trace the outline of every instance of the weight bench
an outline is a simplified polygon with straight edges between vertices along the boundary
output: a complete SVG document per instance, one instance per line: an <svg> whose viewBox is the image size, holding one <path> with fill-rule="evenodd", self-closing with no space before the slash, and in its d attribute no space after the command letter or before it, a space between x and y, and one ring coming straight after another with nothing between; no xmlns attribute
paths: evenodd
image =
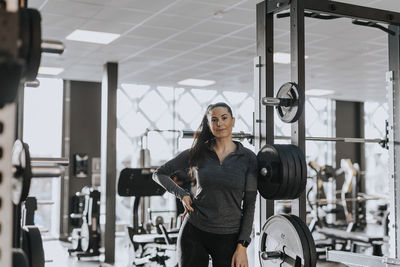
<svg viewBox="0 0 400 267"><path fill-rule="evenodd" d="M351 252L355 252L359 246L366 246L364 245L372 246L373 250L373 256L383 256L382 251L382 246L384 239L383 237L370 236L363 233L353 232L348 232L344 230L327 228L318 229L318 233L322 234L327 237L335 241L333 244L338 240L345 241L344 244L349 243ZM346 245L342 246L342 250L346 250Z"/></svg>
<svg viewBox="0 0 400 267"><path fill-rule="evenodd" d="M156 262L165 267L165 261L169 259L169 256L159 254L160 252L165 254L166 251L175 251L179 229L171 229L168 231L162 223L157 224L156 227L157 233L151 233L147 231L143 225L139 225L139 221L138 217L140 200L144 197L149 196L160 196L165 193L165 189L152 180L152 176L153 170L146 168L126 168L121 171L118 182L118 195L125 197L135 197L133 208L133 227L127 227L128 235L135 252L135 256L133 260L134 267L151 262Z"/></svg>

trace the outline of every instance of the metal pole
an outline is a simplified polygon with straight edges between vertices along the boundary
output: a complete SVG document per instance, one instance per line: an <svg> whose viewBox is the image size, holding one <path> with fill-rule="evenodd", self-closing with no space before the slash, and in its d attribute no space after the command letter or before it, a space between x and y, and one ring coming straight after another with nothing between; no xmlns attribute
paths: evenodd
<svg viewBox="0 0 400 267"><path fill-rule="evenodd" d="M116 131L117 127L116 104L116 98L118 82L118 63L106 63L104 66L104 71L102 83L102 94L101 101L102 103L101 116L101 179L102 205L101 214L105 214L105 229L102 229L104 235L105 263L113 264L115 261L115 220L116 216L115 212L116 194Z"/></svg>
<svg viewBox="0 0 400 267"><path fill-rule="evenodd" d="M290 41L291 63L291 81L296 83L305 94L305 65L304 58L305 54L304 23L304 0L293 0L290 5ZM291 143L295 145L306 154L305 135L305 109L304 109L298 121L291 124ZM293 200L292 205L292 213L300 217L304 222L306 219L306 201L305 192L303 192L298 199Z"/></svg>
<svg viewBox="0 0 400 267"><path fill-rule="evenodd" d="M267 0L256 4L256 45L257 56L254 60L254 80L255 102L254 125L254 144L256 153L266 144L274 144L274 108L271 106L263 106L260 100L266 97L274 97L274 66L273 61L274 45L273 41L274 33L274 16L273 12L269 12ZM274 215L274 201L265 199L258 194L256 210L256 218L259 217L255 222L255 232L259 234L263 225L268 218ZM259 263L258 256L256 253L254 262ZM258 238L256 235L256 243Z"/></svg>
<svg viewBox="0 0 400 267"><path fill-rule="evenodd" d="M399 74L400 70L400 26L390 25L389 29L395 32L394 36L389 34L389 71L387 74L387 91L389 110L389 146L389 173L391 205L390 206L390 220L389 231L390 257L398 259L400 258L400 229L399 225L400 219L400 214L399 210L400 204L400 199L399 195L400 189L399 174L400 158L399 154L400 148L400 131L399 126L400 109L398 108L400 105L400 78Z"/></svg>
<svg viewBox="0 0 400 267"><path fill-rule="evenodd" d="M69 186L70 182L69 175L69 169L71 168L67 168L61 178L60 201L60 239L65 240L69 235ZM63 106L62 139L62 156L70 159L70 109L71 85L71 81L65 80L63 84L64 85L63 92Z"/></svg>

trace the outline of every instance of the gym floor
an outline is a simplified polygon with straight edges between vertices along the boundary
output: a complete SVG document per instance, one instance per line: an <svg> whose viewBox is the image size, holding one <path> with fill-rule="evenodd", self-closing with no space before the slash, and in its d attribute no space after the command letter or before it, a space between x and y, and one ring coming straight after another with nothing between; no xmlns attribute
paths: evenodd
<svg viewBox="0 0 400 267"><path fill-rule="evenodd" d="M110 265L98 262L98 257L80 259L80 260L73 256L69 256L67 251L69 244L57 240L47 241L44 242L45 255L46 263L46 267L70 267L74 266L79 267L107 266L126 267L131 266L128 264L129 260L127 246L127 240L123 237L116 237L116 255L115 260L116 260L114 265ZM336 263L331 263L319 261L317 265L319 267L341 267L346 265Z"/></svg>

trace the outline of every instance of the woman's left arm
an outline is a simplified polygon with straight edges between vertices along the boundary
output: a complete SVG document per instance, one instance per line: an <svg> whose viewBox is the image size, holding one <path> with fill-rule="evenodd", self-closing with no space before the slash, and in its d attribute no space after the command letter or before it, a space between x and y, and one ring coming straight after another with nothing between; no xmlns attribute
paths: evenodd
<svg viewBox="0 0 400 267"><path fill-rule="evenodd" d="M257 193L257 159L255 153L250 153L249 158L249 167L246 176L246 182L243 203L243 213L241 222L241 226L239 234L238 241L244 241L249 244L251 240L250 236L253 226L255 205ZM238 243L237 247L232 260L232 266L235 267L248 267L247 259L246 248Z"/></svg>

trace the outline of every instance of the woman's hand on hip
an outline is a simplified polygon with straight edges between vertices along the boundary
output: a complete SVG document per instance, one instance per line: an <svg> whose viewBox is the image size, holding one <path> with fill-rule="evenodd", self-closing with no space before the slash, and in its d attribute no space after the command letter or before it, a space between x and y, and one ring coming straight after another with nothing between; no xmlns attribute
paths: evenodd
<svg viewBox="0 0 400 267"><path fill-rule="evenodd" d="M240 244L238 244L235 252L232 259L231 263L231 267L248 267L248 260L247 256L246 247L244 247Z"/></svg>
<svg viewBox="0 0 400 267"><path fill-rule="evenodd" d="M192 200L190 196L189 195L185 195L181 200L182 203L185 209L184 213L182 217L182 221L183 220L188 212L188 211L193 212L194 210L191 205L192 204Z"/></svg>

